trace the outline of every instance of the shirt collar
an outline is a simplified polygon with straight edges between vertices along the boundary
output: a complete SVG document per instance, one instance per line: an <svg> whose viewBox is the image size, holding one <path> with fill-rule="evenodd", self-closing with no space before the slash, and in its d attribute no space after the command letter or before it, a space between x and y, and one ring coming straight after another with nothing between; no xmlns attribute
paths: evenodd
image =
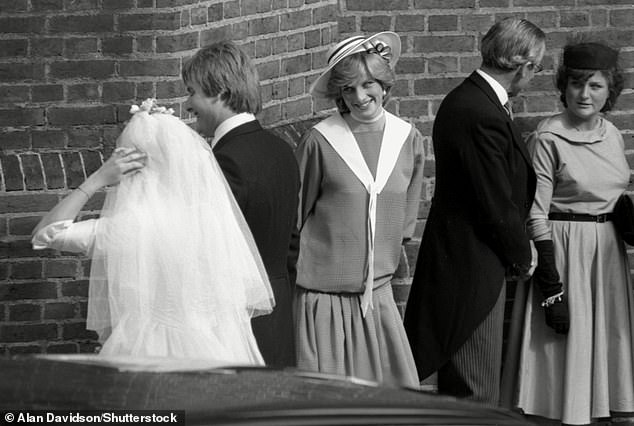
<svg viewBox="0 0 634 426"><path fill-rule="evenodd" d="M246 123L257 120L253 114L249 113L239 113L232 116L221 123L217 128L214 134L214 136L211 142L211 146L214 147L221 138L229 132L235 128Z"/></svg>
<svg viewBox="0 0 634 426"><path fill-rule="evenodd" d="M508 94L502 85L496 80L488 74L480 69L477 69L476 72L485 79L485 80L491 87L494 91L498 98L503 107L509 100Z"/></svg>

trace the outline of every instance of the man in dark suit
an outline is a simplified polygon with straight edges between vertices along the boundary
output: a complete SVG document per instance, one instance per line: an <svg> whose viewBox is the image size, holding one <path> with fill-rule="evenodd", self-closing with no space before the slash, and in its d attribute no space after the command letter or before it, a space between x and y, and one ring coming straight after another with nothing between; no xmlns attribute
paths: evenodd
<svg viewBox="0 0 634 426"><path fill-rule="evenodd" d="M299 171L291 146L263 128L254 116L261 108L257 71L250 58L236 45L228 40L207 46L200 50L184 65L182 75L190 96L184 106L197 117L198 132L211 138L212 149L252 233L266 269L274 294L276 306L270 315L254 318L251 324L266 365L281 366L295 366L294 334L291 308L292 296L292 281L297 253L290 246L297 247L297 241L293 239L296 220L299 185Z"/></svg>
<svg viewBox="0 0 634 426"><path fill-rule="evenodd" d="M523 141L506 106L509 97L518 94L540 69L545 47L545 33L528 21L509 18L495 24L484 37L481 44L482 66L444 98L436 116L433 131L433 140L436 163L436 180L434 197L424 233L405 315L405 325L421 380L438 370L438 392L496 404L498 400L502 351L502 334L506 279L526 278L533 261L533 254L525 229L525 220L533 200L536 177Z"/></svg>

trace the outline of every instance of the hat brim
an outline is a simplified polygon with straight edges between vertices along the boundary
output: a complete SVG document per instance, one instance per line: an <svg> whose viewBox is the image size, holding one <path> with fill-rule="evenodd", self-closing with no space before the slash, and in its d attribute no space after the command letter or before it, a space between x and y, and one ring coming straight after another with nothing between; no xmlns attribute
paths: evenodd
<svg viewBox="0 0 634 426"><path fill-rule="evenodd" d="M355 53L362 52L366 50L363 46L365 43L379 41L391 48L391 56L389 60L389 64L393 69L399 58L401 51L401 44L400 37L394 32L388 31L378 33L370 37L358 41L349 46L344 53L331 63L328 66L322 73L311 85L309 91L313 96L320 97L326 97L327 93L327 85L332 69L343 59Z"/></svg>

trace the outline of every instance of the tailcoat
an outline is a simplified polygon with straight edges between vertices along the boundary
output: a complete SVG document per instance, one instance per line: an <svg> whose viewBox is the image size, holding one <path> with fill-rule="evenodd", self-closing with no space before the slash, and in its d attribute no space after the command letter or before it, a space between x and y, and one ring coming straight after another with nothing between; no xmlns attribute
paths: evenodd
<svg viewBox="0 0 634 426"><path fill-rule="evenodd" d="M506 271L515 265L530 265L531 251L525 228L525 221L535 193L536 178L524 143L518 130L505 110L495 92L482 76L475 72L445 97L437 113L433 130L433 143L436 161L436 175L435 190L419 253L404 320L420 379L425 378L441 367L464 343L492 309L504 285Z"/></svg>

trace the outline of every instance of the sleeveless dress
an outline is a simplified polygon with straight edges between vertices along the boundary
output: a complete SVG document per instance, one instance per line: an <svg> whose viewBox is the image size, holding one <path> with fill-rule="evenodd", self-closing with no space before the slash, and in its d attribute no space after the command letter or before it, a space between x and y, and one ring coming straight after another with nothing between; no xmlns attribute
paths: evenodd
<svg viewBox="0 0 634 426"><path fill-rule="evenodd" d="M533 239L553 239L556 264L570 308L570 329L568 335L559 335L546 325L539 290L532 285L528 294L520 362L518 405L525 413L559 420L567 424L589 424L593 418L610 417L610 412L634 412L634 300L626 249L612 222L548 221L548 212L580 213L596 215L612 212L617 199L627 188L630 172L624 153L622 134L608 121L602 118L599 126L591 131L581 132L565 127L562 114L542 121L527 143L538 178L537 190L529 221L529 231Z"/></svg>

